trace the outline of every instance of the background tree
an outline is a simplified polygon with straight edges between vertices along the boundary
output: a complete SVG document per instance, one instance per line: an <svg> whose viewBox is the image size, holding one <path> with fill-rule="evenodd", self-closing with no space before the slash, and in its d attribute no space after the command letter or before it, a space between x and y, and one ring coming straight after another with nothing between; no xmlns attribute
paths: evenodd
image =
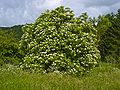
<svg viewBox="0 0 120 90"><path fill-rule="evenodd" d="M99 48L101 53L102 59L104 61L118 64L119 62L120 64L120 10L117 10L119 11L115 14L111 13L112 14L108 14L104 17L108 18L108 19L111 24L105 31L103 34L102 34ZM106 24L102 25L103 26ZM99 26L98 29L100 28Z"/></svg>
<svg viewBox="0 0 120 90"><path fill-rule="evenodd" d="M19 46L18 48L20 38L22 33L20 27L22 26L16 26L12 27L0 27L0 65L9 64L7 63L17 65L19 64L21 60L21 56L22 56L19 51Z"/></svg>

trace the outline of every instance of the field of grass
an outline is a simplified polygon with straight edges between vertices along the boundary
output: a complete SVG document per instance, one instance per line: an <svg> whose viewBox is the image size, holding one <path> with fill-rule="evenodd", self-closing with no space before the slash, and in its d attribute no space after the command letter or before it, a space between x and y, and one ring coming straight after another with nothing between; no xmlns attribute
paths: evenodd
<svg viewBox="0 0 120 90"><path fill-rule="evenodd" d="M23 71L22 71L14 66L8 65L5 66L0 68L0 90L120 90L120 69L116 68L112 65L107 63L101 63L99 67L94 68L88 75L81 77L75 77L63 75L58 74L54 73L50 73L45 75L46 74L35 73L31 73Z"/></svg>

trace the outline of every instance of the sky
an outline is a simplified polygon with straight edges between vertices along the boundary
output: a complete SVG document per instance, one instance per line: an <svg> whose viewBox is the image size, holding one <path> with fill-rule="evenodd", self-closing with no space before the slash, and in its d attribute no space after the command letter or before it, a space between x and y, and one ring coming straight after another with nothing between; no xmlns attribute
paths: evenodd
<svg viewBox="0 0 120 90"><path fill-rule="evenodd" d="M120 0L0 0L0 25L1 27L17 25L22 24L35 22L33 21L43 12L48 9L54 9L59 6L63 6L71 8L71 10L73 10L76 16L80 15L82 13L87 12L89 16L94 17L96 17L101 14L101 15L113 12L116 12L119 8L120 10Z"/></svg>

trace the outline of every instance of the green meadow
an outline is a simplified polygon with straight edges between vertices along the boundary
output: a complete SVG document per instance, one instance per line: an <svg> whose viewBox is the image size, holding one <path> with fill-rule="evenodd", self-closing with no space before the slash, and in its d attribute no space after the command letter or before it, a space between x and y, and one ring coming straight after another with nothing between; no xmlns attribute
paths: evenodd
<svg viewBox="0 0 120 90"><path fill-rule="evenodd" d="M73 76L64 75L57 73L42 74L38 73L31 73L27 71L23 71L14 66L10 65L5 65L4 67L0 68L0 90L120 90L120 69L119 69L114 65L106 63L100 63L100 65L92 70L91 72L84 76L77 77Z"/></svg>

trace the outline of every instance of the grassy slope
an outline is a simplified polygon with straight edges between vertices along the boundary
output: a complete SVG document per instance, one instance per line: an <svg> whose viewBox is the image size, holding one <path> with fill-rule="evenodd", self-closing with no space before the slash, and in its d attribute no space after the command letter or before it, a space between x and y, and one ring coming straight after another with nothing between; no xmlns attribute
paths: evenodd
<svg viewBox="0 0 120 90"><path fill-rule="evenodd" d="M4 67L0 68L0 90L120 90L120 69L114 68L114 66L109 64L103 63L99 65L101 66L95 68L89 75L79 78L77 78L69 76L62 75L56 74L50 73L52 74L43 75L39 73L40 74L24 72L14 67L9 65L9 66Z"/></svg>

